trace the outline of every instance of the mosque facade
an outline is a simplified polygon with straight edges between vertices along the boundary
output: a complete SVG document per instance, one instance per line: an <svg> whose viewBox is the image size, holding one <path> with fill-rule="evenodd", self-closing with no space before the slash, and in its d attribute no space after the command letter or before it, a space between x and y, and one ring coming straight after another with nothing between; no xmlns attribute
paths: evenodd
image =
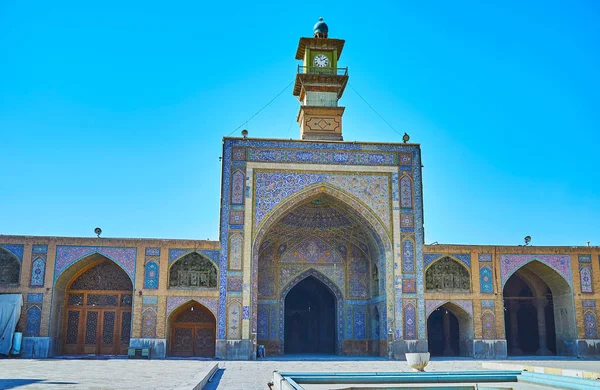
<svg viewBox="0 0 600 390"><path fill-rule="evenodd" d="M301 138L292 140L227 137L223 139L220 229L220 241L12 236L0 235L0 294L21 294L23 304L17 330L24 334L21 356L41 358L62 355L126 355L131 348L150 349L153 358L197 356L231 359L256 359L258 349L268 356L284 354L334 354L404 359L404 352L426 352L442 356L466 356L487 359L521 355L552 355L600 358L598 310L600 303L600 247L457 245L424 245L421 148L406 137L403 143L343 142L342 126L344 108L338 105L348 81L348 69L338 65L345 41L328 37L328 26L320 20L312 36L300 39L295 57L300 60L293 92L300 102L298 117Z"/></svg>

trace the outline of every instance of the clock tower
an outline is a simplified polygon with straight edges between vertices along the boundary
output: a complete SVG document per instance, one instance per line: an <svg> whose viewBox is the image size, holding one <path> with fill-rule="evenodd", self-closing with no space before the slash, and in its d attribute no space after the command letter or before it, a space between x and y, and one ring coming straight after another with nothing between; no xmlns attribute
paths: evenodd
<svg viewBox="0 0 600 390"><path fill-rule="evenodd" d="M306 140L329 140L342 141L342 116L345 108L338 106L338 101L342 96L348 81L348 68L338 68L338 62L345 40L328 38L328 27L321 17L314 27L314 35L311 39L306 37L300 38L295 59L304 61L298 68L293 93L299 100L301 104L297 119L300 126L301 139Z"/></svg>

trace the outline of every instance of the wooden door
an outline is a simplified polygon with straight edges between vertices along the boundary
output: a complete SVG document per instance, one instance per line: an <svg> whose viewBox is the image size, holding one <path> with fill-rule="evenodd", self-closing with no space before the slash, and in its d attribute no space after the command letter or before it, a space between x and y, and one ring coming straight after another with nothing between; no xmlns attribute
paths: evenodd
<svg viewBox="0 0 600 390"><path fill-rule="evenodd" d="M83 335L84 335L83 341L82 352L84 354L97 354L97 347L98 343L100 319L101 311L97 310L85 310L85 319Z"/></svg>
<svg viewBox="0 0 600 390"><path fill-rule="evenodd" d="M192 326L179 325L172 328L172 356L189 357L194 356L194 327Z"/></svg>
<svg viewBox="0 0 600 390"><path fill-rule="evenodd" d="M209 357L211 358L215 356L215 331L214 327L196 326L194 329L194 356L203 357Z"/></svg>

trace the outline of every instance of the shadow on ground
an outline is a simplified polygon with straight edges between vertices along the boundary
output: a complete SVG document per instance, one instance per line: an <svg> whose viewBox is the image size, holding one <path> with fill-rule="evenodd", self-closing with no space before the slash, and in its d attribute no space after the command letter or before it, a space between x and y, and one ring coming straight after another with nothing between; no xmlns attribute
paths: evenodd
<svg viewBox="0 0 600 390"><path fill-rule="evenodd" d="M11 389L32 384L45 385L65 385L78 384L75 382L48 382L42 379L4 379L0 378L0 389L3 390L7 389ZM56 389L60 389L60 387L55 387Z"/></svg>
<svg viewBox="0 0 600 390"><path fill-rule="evenodd" d="M218 387L221 379L225 371L225 369L218 369L212 377L210 381L206 384L203 390L216 390Z"/></svg>

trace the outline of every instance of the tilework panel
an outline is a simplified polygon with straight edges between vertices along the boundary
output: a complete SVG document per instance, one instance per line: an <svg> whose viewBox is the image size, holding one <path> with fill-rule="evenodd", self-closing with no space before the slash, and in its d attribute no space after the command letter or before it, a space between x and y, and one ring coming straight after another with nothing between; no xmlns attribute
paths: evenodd
<svg viewBox="0 0 600 390"><path fill-rule="evenodd" d="M410 153L399 153L399 163L400 165L409 166L411 165L412 158L412 154Z"/></svg>
<svg viewBox="0 0 600 390"><path fill-rule="evenodd" d="M229 269L234 270L242 270L243 248L243 236L240 234L233 234L230 239L229 246Z"/></svg>
<svg viewBox="0 0 600 390"><path fill-rule="evenodd" d="M256 171L255 176L255 195L256 199L255 214L255 226L259 225L264 218L283 200L293 194L311 185L318 183L327 183L352 195L359 199L375 213L386 226L390 227L390 205L391 201L389 188L390 180L390 174L346 174L324 173L308 173L285 171Z"/></svg>
<svg viewBox="0 0 600 390"><path fill-rule="evenodd" d="M158 289L159 279L159 268L155 261L151 261L145 264L145 271L144 288L149 289Z"/></svg>
<svg viewBox="0 0 600 390"><path fill-rule="evenodd" d="M478 254L478 258L479 262L492 262L492 254Z"/></svg>
<svg viewBox="0 0 600 390"><path fill-rule="evenodd" d="M467 313L469 314L472 319L473 315L473 305L471 300L445 300L426 300L425 307L426 305L426 313L427 317L437 308L447 303L451 303L463 309Z"/></svg>
<svg viewBox="0 0 600 390"><path fill-rule="evenodd" d="M592 267L591 263L580 263L579 266L580 275L581 289L581 293L593 293L593 284L592 271Z"/></svg>
<svg viewBox="0 0 600 390"><path fill-rule="evenodd" d="M148 305L144 304L142 311L142 338L156 338L156 332L158 316L158 307L154 305Z"/></svg>
<svg viewBox="0 0 600 390"><path fill-rule="evenodd" d="M402 292L405 293L415 293L416 291L416 282L414 278L410 278L412 279L403 279L402 282Z"/></svg>
<svg viewBox="0 0 600 390"><path fill-rule="evenodd" d="M493 300L481 300L481 306L484 308L491 308L495 307L495 301Z"/></svg>
<svg viewBox="0 0 600 390"><path fill-rule="evenodd" d="M183 304L193 300L197 302L205 307L217 318L218 308L218 298L197 297L193 297L187 296L188 297L178 296L167 296L167 317L177 308Z"/></svg>
<svg viewBox="0 0 600 390"><path fill-rule="evenodd" d="M46 245L33 245L32 248L32 253L35 254L47 254L48 250L48 246Z"/></svg>
<svg viewBox="0 0 600 390"><path fill-rule="evenodd" d="M578 257L578 261L581 263L591 263L592 261L592 256L590 255L579 255Z"/></svg>
<svg viewBox="0 0 600 390"><path fill-rule="evenodd" d="M158 296L156 296L144 295L142 299L144 305L157 305L158 303Z"/></svg>
<svg viewBox="0 0 600 390"><path fill-rule="evenodd" d="M374 166L397 165L397 156L393 153L371 153L359 151L328 151L324 150L316 151L306 151L283 149L278 149L248 148L247 161L256 162L273 162L296 163L308 163L346 165L370 165Z"/></svg>
<svg viewBox="0 0 600 390"><path fill-rule="evenodd" d="M598 337L597 328L598 330L597 319L597 314L595 310L588 309L584 313L585 339L595 339Z"/></svg>
<svg viewBox="0 0 600 390"><path fill-rule="evenodd" d="M243 172L239 170L237 170L233 173L232 178L231 200L231 204L241 205L244 203L245 185L245 176Z"/></svg>
<svg viewBox="0 0 600 390"><path fill-rule="evenodd" d="M471 263L470 258L470 254L450 254L457 259L467 266L467 269L470 269L470 265Z"/></svg>
<svg viewBox="0 0 600 390"><path fill-rule="evenodd" d="M492 340L497 338L496 325L495 315L493 310L488 309L483 310L481 315L482 333L483 339Z"/></svg>
<svg viewBox="0 0 600 390"><path fill-rule="evenodd" d="M568 255L507 255L505 254L500 256L500 269L502 284L502 288L510 276L520 267L532 261L538 261L550 267L563 276L567 283L572 287L572 276L570 256Z"/></svg>
<svg viewBox="0 0 600 390"><path fill-rule="evenodd" d="M241 292L243 283L242 280L242 276L228 276L227 281L227 291L236 292Z"/></svg>
<svg viewBox="0 0 600 390"><path fill-rule="evenodd" d="M46 265L45 257L38 257L33 261L31 271L31 276L30 285L33 287L44 286L45 273Z"/></svg>
<svg viewBox="0 0 600 390"><path fill-rule="evenodd" d="M27 310L27 318L25 328L25 332L24 337L38 337L40 332L41 316L41 308L37 305L31 305Z"/></svg>
<svg viewBox="0 0 600 390"><path fill-rule="evenodd" d="M230 219L229 223L233 225L243 225L244 223L244 211L242 210L231 210L230 213Z"/></svg>
<svg viewBox="0 0 600 390"><path fill-rule="evenodd" d="M404 273L415 273L414 249L414 245L412 241L406 238L402 243L402 265Z"/></svg>
<svg viewBox="0 0 600 390"><path fill-rule="evenodd" d="M43 302L43 294L41 293L29 293L31 294L27 294L27 302L30 303L39 303Z"/></svg>
<svg viewBox="0 0 600 390"><path fill-rule="evenodd" d="M309 263L313 264L320 263L343 263L340 253L319 237L315 236L312 236L299 243L293 248L287 251L281 259L280 263Z"/></svg>
<svg viewBox="0 0 600 390"><path fill-rule="evenodd" d="M259 340L269 339L269 315L270 305L264 305L258 304L258 313L257 317L258 319L257 332L257 336Z"/></svg>
<svg viewBox="0 0 600 390"><path fill-rule="evenodd" d="M145 248L145 256L160 256L160 248Z"/></svg>
<svg viewBox="0 0 600 390"><path fill-rule="evenodd" d="M410 177L405 175L400 178L400 207L405 208L413 208L413 196L412 181Z"/></svg>
<svg viewBox="0 0 600 390"><path fill-rule="evenodd" d="M585 307L595 307L596 305L596 304L595 300L583 300L582 302L582 306Z"/></svg>
<svg viewBox="0 0 600 390"><path fill-rule="evenodd" d="M259 296L271 297L275 295L275 271L273 247L271 246L259 254L258 271L258 292Z"/></svg>
<svg viewBox="0 0 600 390"><path fill-rule="evenodd" d="M24 245L6 244L0 244L0 247L8 251L14 255L19 259L19 262L22 262L23 259Z"/></svg>
<svg viewBox="0 0 600 390"><path fill-rule="evenodd" d="M405 213L401 214L401 227L413 227L413 215L408 213Z"/></svg>
<svg viewBox="0 0 600 390"><path fill-rule="evenodd" d="M366 337L366 315L364 307L355 307L354 314L354 338L357 340L364 340Z"/></svg>
<svg viewBox="0 0 600 390"><path fill-rule="evenodd" d="M479 274L480 278L480 292L484 294L493 294L493 273L491 267L486 265L481 265Z"/></svg>
<svg viewBox="0 0 600 390"><path fill-rule="evenodd" d="M273 339L277 339L278 335L277 334L278 328L279 330L278 322L277 307L276 305L272 305L270 309L270 338Z"/></svg>
<svg viewBox="0 0 600 390"><path fill-rule="evenodd" d="M249 318L249 306L244 305L242 308L242 319L244 320L248 320Z"/></svg>
<svg viewBox="0 0 600 390"><path fill-rule="evenodd" d="M135 282L135 268L137 249L128 247L111 247L89 246L57 246L57 252L55 265L54 280L56 280L64 270L77 261L92 254L98 253L110 259L120 265L132 279Z"/></svg>
<svg viewBox="0 0 600 390"><path fill-rule="evenodd" d="M415 302L411 300L410 302L406 303L403 309L404 327L404 339L408 340L417 339L417 315Z"/></svg>
<svg viewBox="0 0 600 390"><path fill-rule="evenodd" d="M246 149L244 148L233 148L232 153L232 159L235 161L245 161L246 159Z"/></svg>
<svg viewBox="0 0 600 390"><path fill-rule="evenodd" d="M241 314L242 310L241 303L237 300L232 300L228 303L227 312L227 339L232 340L237 340L241 339L242 331L241 318Z"/></svg>
<svg viewBox="0 0 600 390"><path fill-rule="evenodd" d="M424 266L426 267L434 261L443 256L443 254L439 253L435 253L437 254L424 254Z"/></svg>
<svg viewBox="0 0 600 390"><path fill-rule="evenodd" d="M369 284L370 280L369 269L369 264L368 260L360 250L356 246L352 246L348 267L348 295L350 299L357 298L369 298Z"/></svg>

